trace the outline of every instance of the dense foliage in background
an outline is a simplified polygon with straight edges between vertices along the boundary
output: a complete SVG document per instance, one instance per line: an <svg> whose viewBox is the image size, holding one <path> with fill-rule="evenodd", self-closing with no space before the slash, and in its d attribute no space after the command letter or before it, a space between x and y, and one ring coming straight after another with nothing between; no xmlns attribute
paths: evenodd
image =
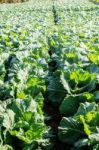
<svg viewBox="0 0 99 150"><path fill-rule="evenodd" d="M0 149L9 150L15 150L19 149L26 150L49 150L64 150L68 149L77 150L88 149L95 150L99 150L99 75L99 7L91 2L79 0L51 1L42 1L39 0L30 2L22 4L0 5ZM57 140L62 146L65 142L65 147L54 147Z"/></svg>
<svg viewBox="0 0 99 150"><path fill-rule="evenodd" d="M99 0L93 0L91 1L95 3L95 4L99 4Z"/></svg>
<svg viewBox="0 0 99 150"><path fill-rule="evenodd" d="M0 0L1 5L2 4L5 3L9 4L7 3L18 3L27 2L29 0Z"/></svg>

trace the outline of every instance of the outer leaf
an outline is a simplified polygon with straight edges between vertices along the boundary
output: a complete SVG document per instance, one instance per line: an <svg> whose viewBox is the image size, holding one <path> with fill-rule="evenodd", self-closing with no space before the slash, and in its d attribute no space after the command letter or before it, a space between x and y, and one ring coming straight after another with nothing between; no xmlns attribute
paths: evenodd
<svg viewBox="0 0 99 150"><path fill-rule="evenodd" d="M88 146L88 139L87 138L85 139L80 139L76 142L75 142L74 146L76 147L76 149L80 150L78 149L84 146Z"/></svg>
<svg viewBox="0 0 99 150"><path fill-rule="evenodd" d="M7 112L3 114L4 118L3 122L3 126L7 129L9 129L13 128L14 124L15 119L14 121L15 117L15 113L11 110L9 109L6 111Z"/></svg>
<svg viewBox="0 0 99 150"><path fill-rule="evenodd" d="M13 150L13 148L12 147L8 145L3 145L5 146L1 145L0 146L0 150Z"/></svg>
<svg viewBox="0 0 99 150"><path fill-rule="evenodd" d="M67 96L64 100L60 106L60 108L59 109L61 114L65 114L67 116L71 116L76 113L77 109L79 105L79 98L76 96Z"/></svg>
<svg viewBox="0 0 99 150"><path fill-rule="evenodd" d="M54 105L60 104L60 103L63 99L65 97L66 91L63 86L61 82L60 83L60 79L52 79L54 80L50 80L50 82L47 88L47 92L48 98Z"/></svg>
<svg viewBox="0 0 99 150"><path fill-rule="evenodd" d="M99 144L95 144L97 145L93 146L93 150L99 150Z"/></svg>
<svg viewBox="0 0 99 150"><path fill-rule="evenodd" d="M60 125L58 129L59 132L58 133L59 139L63 142L67 143L68 144L75 144L73 143L85 133L81 132L83 131L79 123L74 119L70 117L69 118L63 117L61 121Z"/></svg>
<svg viewBox="0 0 99 150"><path fill-rule="evenodd" d="M91 103L86 102L84 103L85 104L81 103L79 108L78 109L77 114L76 112L75 116L81 115L85 115L89 112L91 111L95 111L97 106L95 102Z"/></svg>

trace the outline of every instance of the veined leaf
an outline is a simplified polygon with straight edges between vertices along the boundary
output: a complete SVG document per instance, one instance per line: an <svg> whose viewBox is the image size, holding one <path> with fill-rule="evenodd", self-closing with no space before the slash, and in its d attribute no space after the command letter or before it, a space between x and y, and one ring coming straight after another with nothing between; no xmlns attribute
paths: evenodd
<svg viewBox="0 0 99 150"><path fill-rule="evenodd" d="M70 117L70 118L63 117L61 121L58 129L58 133L59 139L63 142L67 143L68 144L74 144L75 141L79 138L80 138L80 136L84 135L84 132L83 134L82 129L79 123L80 122L78 122L74 119Z"/></svg>

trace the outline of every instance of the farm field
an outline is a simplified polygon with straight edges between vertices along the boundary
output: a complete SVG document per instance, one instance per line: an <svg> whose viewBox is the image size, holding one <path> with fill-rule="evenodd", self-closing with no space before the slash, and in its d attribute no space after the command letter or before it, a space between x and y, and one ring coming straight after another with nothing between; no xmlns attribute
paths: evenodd
<svg viewBox="0 0 99 150"><path fill-rule="evenodd" d="M99 150L99 5L87 0L33 0L24 3L8 4L1 4L0 7L0 150L75 150Z"/></svg>

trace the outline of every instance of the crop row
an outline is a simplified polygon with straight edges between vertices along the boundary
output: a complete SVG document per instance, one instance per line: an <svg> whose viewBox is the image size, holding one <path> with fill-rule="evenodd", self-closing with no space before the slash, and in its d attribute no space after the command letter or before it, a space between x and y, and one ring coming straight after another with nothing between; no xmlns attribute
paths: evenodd
<svg viewBox="0 0 99 150"><path fill-rule="evenodd" d="M9 150L7 149L15 150L19 148L24 150L31 149L36 149L40 147L45 150L45 146L48 145L48 140L44 138L48 131L47 127L44 123L44 118L42 110L44 98L43 97L46 88L45 85L45 77L48 71L48 67L47 63L49 59L47 39L46 36L51 34L53 23L53 16L50 10L47 11L42 9L39 13L38 9L34 11L35 5L31 11L31 6L29 3L28 6L25 3L21 12L22 5L20 7L13 5L9 12L10 6L6 8L1 12L0 17L0 23L1 21L0 28L0 121L0 127L1 125L0 135L1 139L0 144L1 145L0 149ZM20 8L18 12L17 7ZM46 9L46 3L45 6ZM37 3L36 6L37 8Z"/></svg>
<svg viewBox="0 0 99 150"><path fill-rule="evenodd" d="M99 150L99 143L98 139L99 133L98 131L99 127L98 115L99 115L99 67L99 32L98 34L99 28L99 15L98 17L99 10L98 6L94 7L93 8L93 4L88 6L88 8L86 4L82 5L78 5L77 7L72 6L72 3L62 10L63 6L67 6L65 4L60 2L60 5L55 2L56 16L57 24L55 24L55 30L54 35L50 37L49 41L51 58L50 63L51 64L50 68L50 73L47 79L47 99L48 103L51 103L52 108L58 110L57 114L59 118L57 124L57 129L55 134L60 142L66 143L69 147L69 149L86 149ZM56 119L53 113L54 118L51 122L55 122ZM59 149L66 149L66 144L64 148L56 148ZM53 131L55 130L51 124Z"/></svg>
<svg viewBox="0 0 99 150"><path fill-rule="evenodd" d="M85 148L94 150L98 150L99 146L99 142L98 138L99 134L99 108L98 104L99 100L99 56L98 52L99 46L99 16L98 18L99 7L85 0L83 1L74 0L64 1L38 1L34 2L28 2L23 4L7 5L0 6L0 81L0 141L0 149L8 150L9 149L14 150L18 149L27 150L54 149L58 150L71 149L83 149ZM56 146L59 142L62 146L65 142L65 148ZM45 113L45 122L44 124L44 114L42 110L43 109ZM45 123L52 128L50 130L45 124ZM51 143L49 145L49 137Z"/></svg>

